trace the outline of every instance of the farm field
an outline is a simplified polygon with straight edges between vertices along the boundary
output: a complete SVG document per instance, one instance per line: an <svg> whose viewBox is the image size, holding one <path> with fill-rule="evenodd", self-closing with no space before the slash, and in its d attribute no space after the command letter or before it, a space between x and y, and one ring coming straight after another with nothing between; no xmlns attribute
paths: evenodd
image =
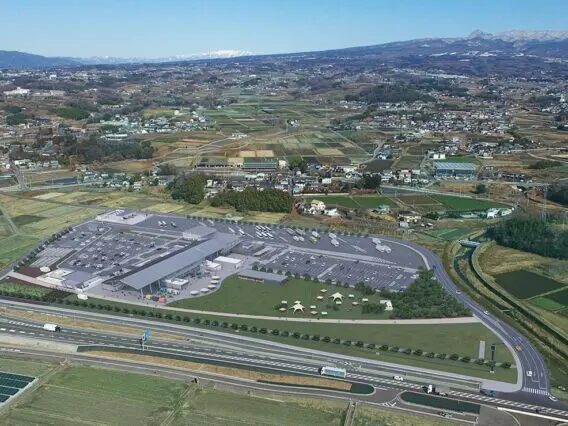
<svg viewBox="0 0 568 426"><path fill-rule="evenodd" d="M445 426L454 425L454 421L416 415L411 413L405 413L400 411L390 410L379 410L366 406L359 405L357 409L353 423L354 426L392 426L396 425L415 426Z"/></svg>
<svg viewBox="0 0 568 426"><path fill-rule="evenodd" d="M329 195L317 195L315 196L310 196L308 200L316 199L324 202L328 206L333 206L356 209L359 208L375 208L383 204L393 207L397 205L389 198L382 196L351 196Z"/></svg>
<svg viewBox="0 0 568 426"><path fill-rule="evenodd" d="M311 282L300 279L292 278L282 285L272 285L244 280L234 276L224 280L220 289L209 295L175 302L169 306L207 311L283 317L310 317L310 306L316 306L315 310L319 312L326 311L329 318L363 318L367 319L380 318L388 318L388 313L374 314L362 314L362 298L368 298L370 303L379 303L379 295L366 296L353 289L342 289L335 286ZM330 295L339 291L345 296L344 304L334 309L335 305L330 301ZM305 306L305 313L292 314L289 309L297 299ZM285 313L274 308L280 305L283 300L287 301ZM355 295L353 299L347 299L347 293ZM351 301L357 301L358 306L352 306ZM318 300L316 296L322 296L323 300ZM323 288L326 292L322 293Z"/></svg>
<svg viewBox="0 0 568 426"><path fill-rule="evenodd" d="M564 305L553 300L548 297L536 297L530 301L531 303L532 304L548 311L557 311L565 308L565 305Z"/></svg>
<svg viewBox="0 0 568 426"><path fill-rule="evenodd" d="M260 394L251 396L218 390L200 388L195 390L176 414L171 424L176 425L227 425L231 424L264 425L278 425L283 424L283 418L286 424L295 425L342 425L347 406L347 404L339 401L323 401L282 397L278 395L272 395L264 397Z"/></svg>
<svg viewBox="0 0 568 426"><path fill-rule="evenodd" d="M146 377L134 374L103 370L86 367L68 367L57 373L41 386L27 399L18 401L4 416L4 424L34 424L41 418L42 424L53 425L70 425L80 423L91 423L95 418L99 424L158 424L171 414L177 404L183 399L188 388L184 383L155 377Z"/></svg>
<svg viewBox="0 0 568 426"><path fill-rule="evenodd" d="M507 291L519 299L526 299L563 288L563 284L554 280L526 270L517 270L503 273L495 276L496 282ZM546 296L552 299L551 295Z"/></svg>
<svg viewBox="0 0 568 426"><path fill-rule="evenodd" d="M7 196L2 194L0 200L4 211L12 220L17 229L15 234L11 229L0 237L0 267L7 265L26 253L42 239L62 229L90 218L103 211L102 209L68 205L61 205L50 201L55 197L46 197L46 194L42 194L43 199Z"/></svg>
<svg viewBox="0 0 568 426"><path fill-rule="evenodd" d="M477 199L451 196L432 194L431 198L440 203L448 210L467 211L473 211L486 210L490 208L503 208L508 206L491 200Z"/></svg>
<svg viewBox="0 0 568 426"><path fill-rule="evenodd" d="M426 232L428 234L440 238L444 239L449 241L459 239L463 237L472 232L472 229L468 227L469 228L443 228L431 230Z"/></svg>
<svg viewBox="0 0 568 426"><path fill-rule="evenodd" d="M16 401L3 415L2 423L8 425L29 424L56 425L92 424L95 418L97 424L119 425L128 424L160 424L167 419L174 425L200 425L255 424L278 425L284 417L298 425L330 424L341 424L347 405L342 402L286 397L259 394L251 395L189 385L180 381L88 367L70 367L64 368L38 387L29 397ZM53 364L42 363L30 361L14 363L8 359L2 359L2 364L17 374L25 365L39 372L37 365L44 366L48 370L54 368ZM376 410L369 415L378 415Z"/></svg>

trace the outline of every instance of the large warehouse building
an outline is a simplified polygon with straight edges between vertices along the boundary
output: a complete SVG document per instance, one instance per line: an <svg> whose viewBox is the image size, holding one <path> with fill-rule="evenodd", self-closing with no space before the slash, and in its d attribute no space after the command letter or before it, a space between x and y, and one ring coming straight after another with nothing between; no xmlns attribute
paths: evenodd
<svg viewBox="0 0 568 426"><path fill-rule="evenodd" d="M116 291L126 287L132 290L149 293L159 289L166 280L174 278L181 278L199 270L203 264L229 252L238 242L239 238L231 234L221 233L217 233L213 238L198 243L182 249L167 256L153 261L143 265L125 274L109 279L103 283L107 288L110 287Z"/></svg>
<svg viewBox="0 0 568 426"><path fill-rule="evenodd" d="M473 177L476 173L476 165L472 163L450 162L434 162L433 164L435 171L435 177Z"/></svg>

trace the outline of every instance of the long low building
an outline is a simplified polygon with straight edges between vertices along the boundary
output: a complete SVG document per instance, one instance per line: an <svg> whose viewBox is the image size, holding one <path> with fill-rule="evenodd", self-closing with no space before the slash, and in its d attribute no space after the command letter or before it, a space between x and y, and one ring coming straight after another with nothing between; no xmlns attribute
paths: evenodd
<svg viewBox="0 0 568 426"><path fill-rule="evenodd" d="M153 291L162 286L162 282L168 279L185 276L199 269L204 262L208 260L211 261L219 256L227 253L234 245L238 243L239 238L233 235L219 233L213 238L180 250L166 257L154 261L119 276L108 279L104 284L118 290L126 286L131 289L138 290L143 294L145 290Z"/></svg>
<svg viewBox="0 0 568 426"><path fill-rule="evenodd" d="M251 270L243 270L238 273L238 277L247 280L263 283L275 284L282 285L288 280L288 276L273 273Z"/></svg>

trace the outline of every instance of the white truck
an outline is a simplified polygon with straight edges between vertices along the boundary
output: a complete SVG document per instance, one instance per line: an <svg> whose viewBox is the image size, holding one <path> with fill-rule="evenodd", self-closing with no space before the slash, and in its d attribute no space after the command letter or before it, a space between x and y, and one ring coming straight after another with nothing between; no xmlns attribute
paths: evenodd
<svg viewBox="0 0 568 426"><path fill-rule="evenodd" d="M61 331L61 327L55 324L50 323L46 323L43 327L44 330L52 332L59 332Z"/></svg>

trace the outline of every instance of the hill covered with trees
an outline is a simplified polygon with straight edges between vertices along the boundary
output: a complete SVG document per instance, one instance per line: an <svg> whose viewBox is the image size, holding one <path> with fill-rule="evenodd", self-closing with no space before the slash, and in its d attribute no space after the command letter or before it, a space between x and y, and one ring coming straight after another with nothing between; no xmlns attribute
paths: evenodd
<svg viewBox="0 0 568 426"><path fill-rule="evenodd" d="M564 259L568 259L568 231L560 228L551 221L547 221L539 217L527 216L518 216L502 222L490 227L487 234L501 245L549 257Z"/></svg>

